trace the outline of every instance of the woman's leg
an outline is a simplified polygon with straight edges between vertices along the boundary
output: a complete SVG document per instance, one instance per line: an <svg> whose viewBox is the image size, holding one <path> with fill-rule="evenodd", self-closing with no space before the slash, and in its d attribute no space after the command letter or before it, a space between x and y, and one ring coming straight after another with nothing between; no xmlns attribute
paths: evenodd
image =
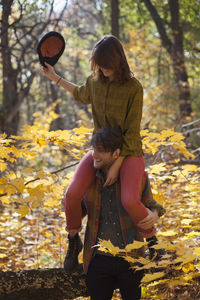
<svg viewBox="0 0 200 300"><path fill-rule="evenodd" d="M147 216L148 212L146 208L140 200L141 196L141 190L142 178L144 173L145 167L144 157L142 156L140 157L128 157L124 160L120 169L121 191L121 195L122 203L124 207L129 214L135 224L136 224ZM139 229L146 238L152 236L156 232L152 229L146 230Z"/></svg>
<svg viewBox="0 0 200 300"><path fill-rule="evenodd" d="M79 231L81 227L81 217L82 213L81 204L82 199L86 191L89 187L95 176L95 170L93 166L93 162L92 151L89 151L82 159L79 164L72 179L66 191L63 201L65 210L67 227L66 228L69 233L74 233Z"/></svg>

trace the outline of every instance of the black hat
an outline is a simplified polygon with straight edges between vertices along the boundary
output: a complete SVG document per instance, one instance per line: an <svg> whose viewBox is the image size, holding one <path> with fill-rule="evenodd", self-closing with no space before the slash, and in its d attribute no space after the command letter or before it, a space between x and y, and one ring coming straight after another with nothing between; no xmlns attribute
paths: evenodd
<svg viewBox="0 0 200 300"><path fill-rule="evenodd" d="M43 36L39 43L37 47L37 52L39 56L40 63L45 67L44 61L45 62L46 62L52 66L54 66L57 62L60 57L63 53L65 48L65 42L63 36L57 32L53 31L51 31Z"/></svg>

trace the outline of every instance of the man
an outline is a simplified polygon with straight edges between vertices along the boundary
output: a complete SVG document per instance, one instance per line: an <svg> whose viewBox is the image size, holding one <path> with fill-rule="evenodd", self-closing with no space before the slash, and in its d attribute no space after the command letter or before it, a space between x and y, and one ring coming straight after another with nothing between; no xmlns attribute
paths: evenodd
<svg viewBox="0 0 200 300"><path fill-rule="evenodd" d="M103 187L106 180L106 175L110 167L119 156L123 141L120 131L110 128L99 130L92 138L91 142L93 154L94 166L97 170L95 178L85 195L82 206L88 216L87 226L85 236L83 258L87 287L92 300L108 300L112 298L114 289L119 288L123 299L128 300L139 300L141 297L141 292L140 283L143 275L143 271L133 271L130 264L125 260L118 256L112 256L111 254L100 251L97 246L99 239L111 241L113 245L123 249L135 240L142 240L142 236L122 205L120 199L120 179L114 185ZM141 200L146 207L152 210L147 217L138 224L143 229L147 229L152 227L157 219L164 213L163 207L155 202L153 199L148 180L147 173L144 173L143 179L141 185ZM69 243L68 252L65 259L64 268L67 272L73 271L78 263L78 255L82 248L82 243L77 233L74 237L69 237ZM142 255L142 249L138 253L133 251L132 255Z"/></svg>

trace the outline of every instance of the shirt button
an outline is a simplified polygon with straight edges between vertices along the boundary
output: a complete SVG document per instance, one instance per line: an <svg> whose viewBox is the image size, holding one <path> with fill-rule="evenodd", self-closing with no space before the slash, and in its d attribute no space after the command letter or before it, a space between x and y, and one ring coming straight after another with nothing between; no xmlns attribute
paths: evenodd
<svg viewBox="0 0 200 300"><path fill-rule="evenodd" d="M119 233L117 233L117 236L119 236Z"/></svg>

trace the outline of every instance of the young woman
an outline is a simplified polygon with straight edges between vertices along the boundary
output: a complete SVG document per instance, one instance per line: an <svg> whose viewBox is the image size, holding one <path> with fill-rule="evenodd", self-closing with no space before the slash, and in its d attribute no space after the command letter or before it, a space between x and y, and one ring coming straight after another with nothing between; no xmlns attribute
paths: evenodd
<svg viewBox="0 0 200 300"><path fill-rule="evenodd" d="M94 47L91 58L91 65L92 75L88 77L86 83L80 87L64 79L55 73L54 68L47 64L43 71L47 77L61 86L67 91L73 94L76 101L86 104L91 104L94 127L94 134L101 128L110 127L119 127L122 131L124 143L120 156L111 167L108 173L105 185L112 185L120 174L121 186L121 200L124 207L128 212L135 224L139 224L148 216L148 212L144 205L140 202L141 188L141 182L145 167L140 134L140 124L142 116L143 94L143 89L141 84L133 75L130 69L122 46L120 42L116 37L110 35L102 38ZM71 182L67 189L64 199L65 208L67 223L67 230L71 236L75 235L81 228L81 201L84 194L90 185L95 175L95 170L93 164L92 152L90 150L81 161L78 166ZM149 228L145 230L138 226L139 230L148 238L154 235L155 231L153 227Z"/></svg>

